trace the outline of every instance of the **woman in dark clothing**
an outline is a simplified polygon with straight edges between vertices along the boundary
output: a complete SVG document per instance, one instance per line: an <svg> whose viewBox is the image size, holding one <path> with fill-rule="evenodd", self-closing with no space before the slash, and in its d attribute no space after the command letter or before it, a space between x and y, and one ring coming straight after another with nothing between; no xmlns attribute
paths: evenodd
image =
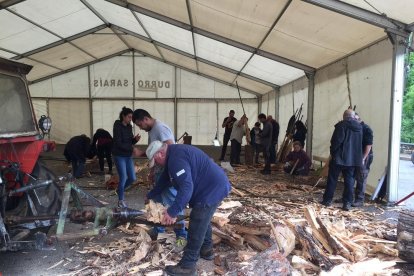
<svg viewBox="0 0 414 276"><path fill-rule="evenodd" d="M293 138L293 141L299 141L301 144L303 148L305 143L306 138L307 130L306 126L304 125L302 121L298 120L300 121L296 121L295 126L296 131L295 132L292 138Z"/></svg>
<svg viewBox="0 0 414 276"><path fill-rule="evenodd" d="M131 124L133 111L129 108L124 107L120 113L120 119L114 122L113 133L113 146L112 151L114 158L115 164L118 172L119 178L118 191L117 189L119 200L117 205L122 208L128 207L127 206L124 200L124 192L125 188L132 184L136 179L135 170L133 161L132 157L133 151L133 146L139 139L139 135L134 137Z"/></svg>
<svg viewBox="0 0 414 276"><path fill-rule="evenodd" d="M293 151L290 152L287 156L285 160L286 164L285 162L284 171L287 173L291 173L292 169L293 169L292 175L308 175L310 170L311 162L310 158L308 156L304 150L303 152L302 146L299 141L295 141L293 144Z"/></svg>
<svg viewBox="0 0 414 276"><path fill-rule="evenodd" d="M109 132L101 128L98 128L93 137L92 146L93 149L95 150L99 160L100 171L103 173L104 171L104 165L105 157L108 164L109 171L109 174L112 174L112 158L111 156L113 141L112 137Z"/></svg>

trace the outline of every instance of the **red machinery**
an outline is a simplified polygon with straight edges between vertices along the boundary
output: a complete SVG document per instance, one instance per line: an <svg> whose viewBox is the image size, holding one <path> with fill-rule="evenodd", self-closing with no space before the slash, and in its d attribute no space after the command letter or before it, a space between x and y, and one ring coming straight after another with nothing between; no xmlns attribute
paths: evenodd
<svg viewBox="0 0 414 276"><path fill-rule="evenodd" d="M51 122L49 118L42 116L40 130L36 120L27 84L26 76L32 68L31 66L0 58L0 251L18 247L19 242L13 239L20 239L31 234L31 229L46 228L50 226L51 222L38 220L32 223L15 226L9 226L7 222L8 218L17 216L21 217L34 216L57 215L61 202L61 192L54 180L55 176L38 160L41 152L54 147L54 143L44 141L41 131L45 134L50 130Z"/></svg>

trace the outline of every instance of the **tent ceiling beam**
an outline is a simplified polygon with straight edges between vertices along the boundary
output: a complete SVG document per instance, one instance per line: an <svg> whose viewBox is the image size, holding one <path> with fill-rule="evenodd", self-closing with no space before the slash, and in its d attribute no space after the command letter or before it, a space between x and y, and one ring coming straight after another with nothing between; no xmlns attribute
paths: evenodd
<svg viewBox="0 0 414 276"><path fill-rule="evenodd" d="M380 27L384 29L388 32L391 32L403 36L408 36L410 32L409 28L406 24L382 15L377 14L355 6L336 0L302 0L302 1L327 9L339 13L370 24Z"/></svg>
<svg viewBox="0 0 414 276"><path fill-rule="evenodd" d="M136 51L136 52L157 60L176 67L189 72L218 82L232 87L237 87L233 84L225 81L211 76L206 74L202 73L196 71L174 63L173 62L165 61L158 57L151 55L139 50L133 50ZM262 94L259 93L243 87L239 87L240 89L245 91L258 97L260 97Z"/></svg>
<svg viewBox="0 0 414 276"><path fill-rule="evenodd" d="M19 3L24 1L26 0L5 0L7 1L2 1L4 2L0 3L0 10L4 9L8 7Z"/></svg>
<svg viewBox="0 0 414 276"><path fill-rule="evenodd" d="M57 37L61 40L68 43L72 46L76 48L94 59L97 59L97 57L96 57L90 53L78 46L69 41L68 42L65 38L50 30L31 20L8 8L6 10L11 13L17 16L35 26Z"/></svg>
<svg viewBox="0 0 414 276"><path fill-rule="evenodd" d="M190 3L189 0L186 0L187 13L188 15L191 28L191 32L192 38L193 48L195 59L196 66L197 70L197 72L199 71L199 67L197 57L196 47L195 43L194 30L193 32L194 26L192 16Z"/></svg>
<svg viewBox="0 0 414 276"><path fill-rule="evenodd" d="M36 83L64 74L83 68L94 64L111 58L122 55L126 53L131 51L131 49L126 49L115 53L96 60L94 60L90 62L82 64L66 70L60 69L62 71L57 73L31 81L29 81L29 84L33 84Z"/></svg>
<svg viewBox="0 0 414 276"><path fill-rule="evenodd" d="M138 17L134 12L130 10L132 14L136 20L140 25L150 40L148 41L152 43L160 56L165 60L165 59L162 53L159 48L154 42L154 41L144 25Z"/></svg>
<svg viewBox="0 0 414 276"><path fill-rule="evenodd" d="M63 69L47 63L33 58L31 57L24 57L26 58L33 61L44 65L55 69L61 71L63 71ZM0 50L5 51L12 54L18 55L19 54L11 50L5 49L0 47Z"/></svg>
<svg viewBox="0 0 414 276"><path fill-rule="evenodd" d="M201 62L206 63L217 68L227 71L231 73L236 74L238 73L238 71L210 61L199 57L197 57L191 54L170 46L154 40L152 40L148 38L141 35L119 26L113 25L113 28L117 29L125 33L146 41L158 46L193 59L197 60ZM243 73L239 75L257 82L273 87L278 87L278 85Z"/></svg>
<svg viewBox="0 0 414 276"><path fill-rule="evenodd" d="M119 39L125 44L128 49L131 49L130 45L123 39L121 35L120 35L112 29L112 27L110 23L93 7L86 1L84 0L80 0L83 4L86 7L96 16L103 22L104 22L106 26L112 30L118 38Z"/></svg>
<svg viewBox="0 0 414 276"><path fill-rule="evenodd" d="M107 1L123 7L137 12L170 24L184 29L207 37L227 44L237 48L245 50L249 52L257 54L270 59L302 70L306 72L311 72L315 71L315 68L277 55L266 51L260 50L256 50L255 48L242 43L210 32L190 25L180 21L171 18L157 13L139 6L122 1L118 0L107 0Z"/></svg>
<svg viewBox="0 0 414 276"><path fill-rule="evenodd" d="M11 59L17 60L43 51L44 51L54 47L58 46L67 42L75 40L84 36L92 34L103 29L107 28L107 26L103 24L101 25L93 28L80 33L67 38L52 43L38 48L22 54L19 54Z"/></svg>
<svg viewBox="0 0 414 276"><path fill-rule="evenodd" d="M265 35L259 44L256 48L254 52L255 53L252 53L250 57L243 66L237 74L237 75L233 81L234 84L235 80L236 82L237 76L241 74L243 70L247 65L253 57L254 55L259 49L275 27L287 9L290 5L292 1L293 0L289 0L285 5L283 9L277 17Z"/></svg>

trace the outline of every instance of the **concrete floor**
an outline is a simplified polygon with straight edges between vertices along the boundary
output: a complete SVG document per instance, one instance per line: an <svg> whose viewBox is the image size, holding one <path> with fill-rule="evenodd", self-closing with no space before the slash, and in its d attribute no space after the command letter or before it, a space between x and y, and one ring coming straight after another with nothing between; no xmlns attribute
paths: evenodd
<svg viewBox="0 0 414 276"><path fill-rule="evenodd" d="M399 172L398 195L398 199L401 199L413 192L414 192L414 183L413 179L414 173L414 165L411 161L407 160L400 160ZM414 194L412 197L405 201L399 206L402 206L408 209L414 210Z"/></svg>

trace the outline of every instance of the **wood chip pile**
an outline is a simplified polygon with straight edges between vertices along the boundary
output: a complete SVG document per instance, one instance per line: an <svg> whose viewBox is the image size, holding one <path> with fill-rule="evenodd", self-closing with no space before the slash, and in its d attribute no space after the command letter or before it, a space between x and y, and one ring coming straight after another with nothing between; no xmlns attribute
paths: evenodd
<svg viewBox="0 0 414 276"><path fill-rule="evenodd" d="M293 177L280 174L262 176L256 170L238 166L235 173L229 175L233 188L231 194L218 209L213 219L213 240L215 247L216 256L213 262L203 262L202 268L199 261L199 275L286 275L290 273L296 275L391 275L399 272L394 265L399 261L396 246L396 221L379 219L384 211L376 205L370 205L365 209L355 208L348 212L341 211L338 206L326 208L317 203L323 190L314 186L318 178L312 177ZM166 265L178 263L181 254L172 252L175 235L170 229L168 234L159 235L158 241L151 241L142 225L127 224L118 228L128 236L107 244L97 244L84 247L78 254L87 254L88 258L80 275L158 275Z"/></svg>

